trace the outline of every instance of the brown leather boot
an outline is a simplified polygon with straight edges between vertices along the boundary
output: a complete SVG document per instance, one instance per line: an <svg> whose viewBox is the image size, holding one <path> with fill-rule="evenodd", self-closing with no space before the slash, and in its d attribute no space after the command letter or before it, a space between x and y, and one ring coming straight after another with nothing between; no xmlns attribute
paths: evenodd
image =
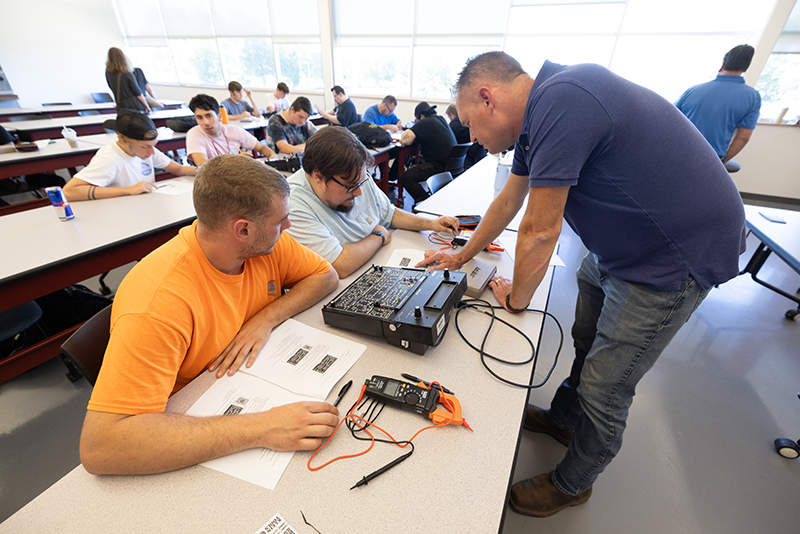
<svg viewBox="0 0 800 534"><path fill-rule="evenodd" d="M524 480L512 486L510 501L511 508L521 514L536 517L548 517L567 507L580 505L586 502L592 494L592 488L575 496L564 494L554 485L551 478L553 471L539 475L531 479Z"/></svg>
<svg viewBox="0 0 800 534"><path fill-rule="evenodd" d="M537 433L544 433L552 437L565 446L569 446L573 433L559 428L550 419L545 410L529 403L526 407L523 425L525 429Z"/></svg>

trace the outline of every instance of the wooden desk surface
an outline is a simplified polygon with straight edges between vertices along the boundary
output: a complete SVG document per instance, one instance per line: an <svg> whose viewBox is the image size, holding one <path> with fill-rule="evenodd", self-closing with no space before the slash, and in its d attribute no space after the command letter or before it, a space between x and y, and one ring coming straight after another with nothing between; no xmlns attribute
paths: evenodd
<svg viewBox="0 0 800 534"><path fill-rule="evenodd" d="M485 215L488 208L498 193L494 188L496 170L498 161L495 156L488 155L445 187L416 206L416 211L438 215ZM522 207L506 228L517 232L526 209L527 203L527 197Z"/></svg>
<svg viewBox="0 0 800 534"><path fill-rule="evenodd" d="M403 371L427 380L438 380L456 393L474 433L460 426L428 430L415 438L416 449L412 457L360 489L349 490L360 478L400 455L397 446L378 444L365 456L337 462L314 473L305 468L310 452L296 453L274 492L198 465L158 476L90 476L81 465L0 525L0 533L24 533L55 529L64 532L228 532L253 533L278 512L299 532L313 532L304 524L300 511L321 533L393 533L420 529L448 533L497 532L501 529L528 391L499 383L484 370L478 357L457 334L452 316L442 344L420 356L389 345L385 340L323 325L320 303L296 317L303 323L367 345L367 351L343 379L355 382L339 407L346 411L355 400L364 380L375 374L399 378ZM428 421L415 414L386 407L377 423L399 439L408 438ZM524 342L503 330L490 336L489 352L521 360L525 358ZM393 248L428 247L424 233L396 231L390 245L379 250L373 261L378 264L386 263ZM170 400L168 411L183 413L215 378L206 373ZM365 449L365 442L355 442L346 431L339 432L319 460ZM511 315L501 311L503 318L522 328L538 346L541 317L534 314ZM462 328L478 345L489 318L467 310L461 314ZM513 265L506 253L483 253L478 257L498 264L498 274L511 276ZM497 366L507 378L527 383L531 378L531 364L517 367ZM545 308L552 274L551 268L531 305ZM361 269L321 302L327 302L361 273ZM541 366L549 365L553 355L541 355ZM535 373L540 380L544 367Z"/></svg>

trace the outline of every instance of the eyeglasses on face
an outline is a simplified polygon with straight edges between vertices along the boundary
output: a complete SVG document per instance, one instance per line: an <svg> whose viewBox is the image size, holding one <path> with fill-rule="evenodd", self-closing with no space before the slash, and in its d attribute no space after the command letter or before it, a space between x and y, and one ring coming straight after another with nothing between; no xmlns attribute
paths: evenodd
<svg viewBox="0 0 800 534"><path fill-rule="evenodd" d="M374 178L371 172L367 171L366 174L366 178L357 184L353 186L348 186L340 182L334 177L329 178L344 188L346 193L350 194L360 187L369 180Z"/></svg>

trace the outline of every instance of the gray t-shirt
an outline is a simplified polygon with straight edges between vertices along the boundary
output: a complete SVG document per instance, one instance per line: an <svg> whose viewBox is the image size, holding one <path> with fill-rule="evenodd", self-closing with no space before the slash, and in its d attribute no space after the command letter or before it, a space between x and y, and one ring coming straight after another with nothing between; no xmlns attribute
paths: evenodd
<svg viewBox="0 0 800 534"><path fill-rule="evenodd" d="M251 114L253 111L253 107L249 104L243 100L237 103L233 102L234 101L230 98L227 99L220 103L226 110L229 115L239 115L246 112Z"/></svg>
<svg viewBox="0 0 800 534"><path fill-rule="evenodd" d="M343 245L359 241L370 235L376 225L389 226L393 218L395 208L373 180L369 180L361 186L362 195L355 197L351 211L347 213L338 212L325 205L317 196L307 179L304 169L300 169L287 180L290 186L290 220L292 225L286 232L296 240L332 263L338 258L342 251Z"/></svg>

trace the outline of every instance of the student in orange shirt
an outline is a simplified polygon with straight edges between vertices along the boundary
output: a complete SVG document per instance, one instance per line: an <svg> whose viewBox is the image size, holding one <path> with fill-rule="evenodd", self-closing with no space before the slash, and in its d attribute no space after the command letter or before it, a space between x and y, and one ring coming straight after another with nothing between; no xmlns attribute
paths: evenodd
<svg viewBox="0 0 800 534"><path fill-rule="evenodd" d="M275 450L313 450L338 424L338 409L325 402L294 403L256 414L202 418L165 413L167 398L204 371L216 372L217 377L234 374L243 363L250 367L275 326L312 305L337 287L338 275L329 263L282 232L290 226L288 202L289 189L284 176L250 157L226 154L208 161L198 171L193 194L197 221L139 262L120 285L111 315L111 335L102 367L90 401L81 437L80 452L84 467L92 474L146 474L170 471L249 448L266 447ZM281 297L283 288L293 289Z"/></svg>

